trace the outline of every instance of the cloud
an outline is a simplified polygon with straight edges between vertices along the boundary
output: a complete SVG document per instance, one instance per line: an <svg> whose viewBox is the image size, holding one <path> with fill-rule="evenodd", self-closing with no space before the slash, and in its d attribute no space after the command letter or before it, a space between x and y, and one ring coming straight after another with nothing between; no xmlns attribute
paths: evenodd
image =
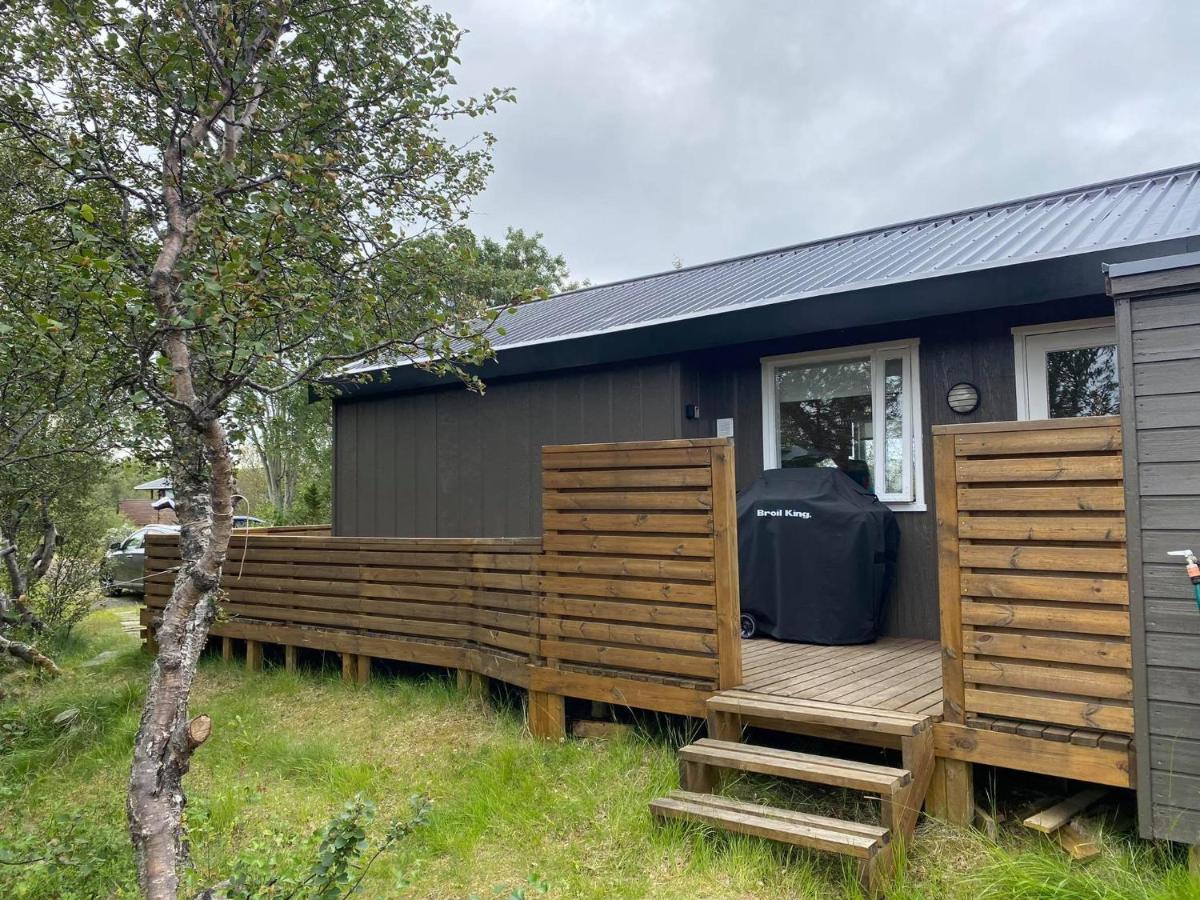
<svg viewBox="0 0 1200 900"><path fill-rule="evenodd" d="M470 33L462 45L460 83L467 91L512 84L519 98L485 125L497 135L496 172L473 212L474 227L494 235L510 224L544 232L548 246L565 254L574 274L598 282L663 270L677 257L690 264L1200 159L1200 119L1198 115L1200 4L1155 0L1139 2L905 2L838 3L581 0L448 0L447 8Z"/></svg>

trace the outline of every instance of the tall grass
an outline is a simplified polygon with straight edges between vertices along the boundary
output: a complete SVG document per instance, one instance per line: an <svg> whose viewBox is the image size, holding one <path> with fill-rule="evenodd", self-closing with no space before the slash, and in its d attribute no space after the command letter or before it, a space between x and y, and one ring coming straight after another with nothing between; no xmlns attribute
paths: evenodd
<svg viewBox="0 0 1200 900"><path fill-rule="evenodd" d="M842 860L676 823L661 826L648 816L647 802L677 785L675 747L695 737L692 723L648 717L627 737L604 741L537 742L526 731L518 701L484 704L459 692L446 676L377 677L367 688L346 687L330 669L289 674L276 668L257 676L214 658L203 661L193 708L214 717L214 734L197 755L188 782L187 826L193 863L186 876L189 892L222 880L240 863L284 871L311 861L318 829L352 796L363 793L381 808L375 827L407 814L411 794L424 794L434 802L428 822L375 864L362 887L366 897L508 897L517 889L558 897L857 897L856 880ZM0 897L133 897L133 868L124 829L123 795L148 661L107 611L93 616L59 654L68 671L56 681L41 681L16 671L0 683L7 696L0 704ZM1200 898L1177 853L1118 834L1104 836L1105 855L1080 866L1043 838L1014 828L992 843L982 835L926 824L890 892L896 898ZM744 777L729 788L737 796L869 819L876 811L867 801ZM87 669L79 665L104 650L118 651L106 664Z"/></svg>

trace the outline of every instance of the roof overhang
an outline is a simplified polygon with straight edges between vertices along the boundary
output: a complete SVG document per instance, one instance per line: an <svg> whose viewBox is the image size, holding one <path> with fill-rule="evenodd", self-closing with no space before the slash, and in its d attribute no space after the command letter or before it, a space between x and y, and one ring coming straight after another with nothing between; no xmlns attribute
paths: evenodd
<svg viewBox="0 0 1200 900"><path fill-rule="evenodd" d="M1160 257L1164 255L1200 251L1200 237L1189 237L1075 254L1010 265L908 280L894 280L871 286L774 298L760 303L683 318L499 349L496 358L475 370L485 382L538 373L661 356L776 338L1036 303L1105 293L1105 265ZM337 383L343 398L422 390L457 383L454 377L438 377L412 364L371 371L370 381Z"/></svg>

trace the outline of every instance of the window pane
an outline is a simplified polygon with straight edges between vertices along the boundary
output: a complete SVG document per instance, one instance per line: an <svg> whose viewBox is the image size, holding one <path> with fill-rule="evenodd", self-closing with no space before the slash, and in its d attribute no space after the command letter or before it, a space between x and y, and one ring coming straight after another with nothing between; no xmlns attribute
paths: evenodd
<svg viewBox="0 0 1200 900"><path fill-rule="evenodd" d="M776 393L778 408L780 465L784 467L836 466L868 489L873 490L871 471L873 457L872 434L871 363L869 358L793 366L776 370Z"/></svg>
<svg viewBox="0 0 1200 900"><path fill-rule="evenodd" d="M1114 344L1097 347L1050 351L1046 355L1049 418L1060 418L1117 414L1119 410L1119 398L1116 351Z"/></svg>
<svg viewBox="0 0 1200 900"><path fill-rule="evenodd" d="M903 360L898 357L884 361L884 421L885 439L883 449L883 464L884 494L900 494L904 492L904 432L903 413L904 399Z"/></svg>

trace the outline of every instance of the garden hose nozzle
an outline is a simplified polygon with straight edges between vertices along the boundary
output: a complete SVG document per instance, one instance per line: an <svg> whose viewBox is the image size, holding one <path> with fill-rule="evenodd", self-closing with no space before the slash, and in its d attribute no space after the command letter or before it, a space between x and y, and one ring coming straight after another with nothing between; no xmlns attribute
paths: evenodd
<svg viewBox="0 0 1200 900"><path fill-rule="evenodd" d="M1184 550L1169 551L1168 556L1183 556L1185 561L1187 574L1193 586L1198 609L1200 609L1200 564L1195 553L1189 549Z"/></svg>

